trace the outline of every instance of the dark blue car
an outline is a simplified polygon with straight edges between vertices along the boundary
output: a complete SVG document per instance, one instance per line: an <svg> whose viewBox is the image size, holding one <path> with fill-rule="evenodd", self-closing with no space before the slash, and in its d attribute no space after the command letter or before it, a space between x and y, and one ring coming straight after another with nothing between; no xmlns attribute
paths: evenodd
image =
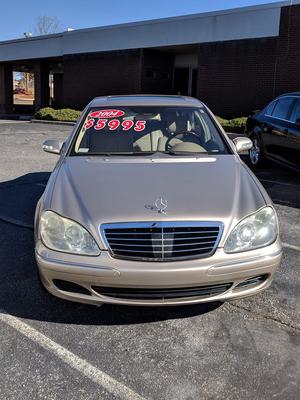
<svg viewBox="0 0 300 400"><path fill-rule="evenodd" d="M255 167L262 165L267 159L271 159L288 167L296 170L300 172L300 92L281 95L270 103L261 111L256 112L248 118L246 132L253 142L253 148L249 151L250 163Z"/></svg>

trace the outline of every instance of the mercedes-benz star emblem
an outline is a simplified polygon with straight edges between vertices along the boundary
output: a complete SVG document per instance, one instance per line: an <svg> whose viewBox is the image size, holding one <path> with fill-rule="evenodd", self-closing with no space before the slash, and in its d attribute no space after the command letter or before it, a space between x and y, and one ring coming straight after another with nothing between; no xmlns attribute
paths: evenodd
<svg viewBox="0 0 300 400"><path fill-rule="evenodd" d="M149 209L153 211L157 211L160 214L166 214L167 212L166 210L168 206L168 201L162 197L160 197L155 201L154 205L145 205L145 208Z"/></svg>

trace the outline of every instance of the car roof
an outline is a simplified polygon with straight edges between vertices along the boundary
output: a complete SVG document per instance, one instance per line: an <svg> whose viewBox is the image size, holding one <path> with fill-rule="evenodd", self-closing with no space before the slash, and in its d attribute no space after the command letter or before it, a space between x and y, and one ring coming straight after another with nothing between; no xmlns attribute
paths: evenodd
<svg viewBox="0 0 300 400"><path fill-rule="evenodd" d="M300 92L292 92L290 93L285 93L278 96L277 98L288 96L300 97Z"/></svg>
<svg viewBox="0 0 300 400"><path fill-rule="evenodd" d="M118 95L112 96L98 97L92 100L90 104L91 107L106 106L104 107L127 106L171 106L194 107L203 107L203 103L200 101L198 99L186 96L164 95Z"/></svg>

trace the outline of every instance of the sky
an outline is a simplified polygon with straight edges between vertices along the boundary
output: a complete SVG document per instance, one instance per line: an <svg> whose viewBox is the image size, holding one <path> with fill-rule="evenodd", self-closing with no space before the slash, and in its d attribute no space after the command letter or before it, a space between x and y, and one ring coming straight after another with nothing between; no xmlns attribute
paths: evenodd
<svg viewBox="0 0 300 400"><path fill-rule="evenodd" d="M64 29L71 28L76 29L130 22L172 16L212 11L233 8L275 2L279 0L70 0L16 0L10 1L4 0L0 0L0 41L23 37L24 32L29 32L34 30L35 21L38 16L56 16L60 21Z"/></svg>

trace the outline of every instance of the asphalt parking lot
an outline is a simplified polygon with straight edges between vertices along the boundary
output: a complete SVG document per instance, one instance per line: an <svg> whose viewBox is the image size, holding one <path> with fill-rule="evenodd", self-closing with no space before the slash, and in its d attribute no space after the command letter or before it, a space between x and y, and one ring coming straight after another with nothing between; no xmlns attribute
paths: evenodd
<svg viewBox="0 0 300 400"><path fill-rule="evenodd" d="M44 292L38 283L34 258L32 224L35 205L43 190L57 158L40 150L45 138L66 138L72 128L65 126L0 121L0 272L0 400L32 399L101 399L210 400L299 399L300 377L300 175L271 164L269 169L259 171L258 176L272 198L279 215L284 252L283 262L270 289L252 298L222 304L216 303L178 308L144 308L105 306L99 308L61 301Z"/></svg>

